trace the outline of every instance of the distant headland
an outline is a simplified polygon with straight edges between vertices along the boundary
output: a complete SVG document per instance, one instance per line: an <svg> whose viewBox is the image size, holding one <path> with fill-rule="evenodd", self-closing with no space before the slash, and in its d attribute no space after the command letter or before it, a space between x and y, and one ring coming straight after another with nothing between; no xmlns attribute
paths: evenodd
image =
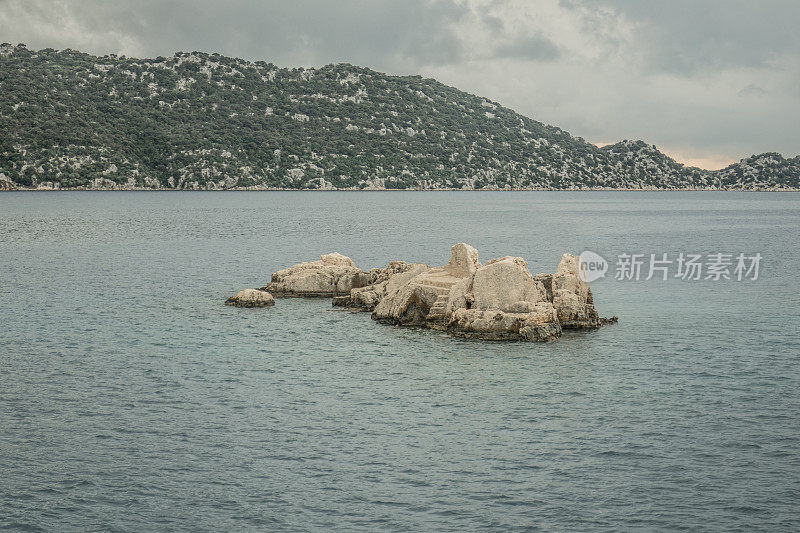
<svg viewBox="0 0 800 533"><path fill-rule="evenodd" d="M0 189L203 190L335 189L342 190L594 190L598 189L651 190L800 190L800 156L788 159L777 153L757 154L717 171L684 166L643 141L623 141L600 148L562 130L521 115L494 102L419 76L392 76L348 64L333 64L317 69L285 69L271 64L196 52L144 60L112 55L98 57L72 50L34 49L6 44L0 46Z"/></svg>

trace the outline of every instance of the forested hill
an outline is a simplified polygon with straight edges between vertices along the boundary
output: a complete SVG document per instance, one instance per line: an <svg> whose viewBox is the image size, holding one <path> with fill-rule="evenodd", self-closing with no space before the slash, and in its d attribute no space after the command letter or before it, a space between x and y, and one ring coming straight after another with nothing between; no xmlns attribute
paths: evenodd
<svg viewBox="0 0 800 533"><path fill-rule="evenodd" d="M170 58L136 59L113 55L98 57L71 50L29 50L24 46L0 45L0 187L227 189L231 188L464 189L711 188L740 189L800 188L800 156L788 160L776 153L762 154L715 172L683 166L642 141L626 141L599 148L556 127L545 125L488 100L418 76L390 76L348 64L329 65L318 69L284 69L271 64L202 53L179 53Z"/></svg>

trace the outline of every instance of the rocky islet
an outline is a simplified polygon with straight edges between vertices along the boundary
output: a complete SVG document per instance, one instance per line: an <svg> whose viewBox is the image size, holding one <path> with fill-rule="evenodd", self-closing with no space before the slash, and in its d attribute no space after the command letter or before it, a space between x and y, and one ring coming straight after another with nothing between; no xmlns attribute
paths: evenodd
<svg viewBox="0 0 800 533"><path fill-rule="evenodd" d="M371 312L374 320L392 325L423 327L445 331L452 336L490 340L549 341L559 338L564 329L595 329L617 321L617 317L601 318L595 309L593 295L588 283L580 277L580 257L564 253L554 273L531 274L527 261L520 257L508 256L491 260L482 266L476 249L464 242L452 246L450 261L443 267L431 267L427 264L393 260L384 268L375 268L367 272L358 268L350 258L338 253L322 255L319 260L300 263L274 273L270 283L259 289L245 289L225 303L242 307L261 307L275 304L273 297L330 297L335 305L357 312Z"/></svg>

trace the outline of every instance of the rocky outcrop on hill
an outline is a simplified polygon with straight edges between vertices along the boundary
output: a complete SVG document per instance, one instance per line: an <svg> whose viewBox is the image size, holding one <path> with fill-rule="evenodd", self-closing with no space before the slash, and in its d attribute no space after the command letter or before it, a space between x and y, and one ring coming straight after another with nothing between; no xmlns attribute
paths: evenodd
<svg viewBox="0 0 800 533"><path fill-rule="evenodd" d="M0 191L13 190L17 188L15 184L4 175L6 174L0 173Z"/></svg>
<svg viewBox="0 0 800 533"><path fill-rule="evenodd" d="M800 176L800 156L786 158L778 153L770 152L757 155L753 155L716 172L722 188L736 190L757 190L761 189L776 190L782 190L786 189L793 190L798 188L798 176Z"/></svg>
<svg viewBox="0 0 800 533"><path fill-rule="evenodd" d="M258 289L244 289L226 300L225 304L230 306L245 307L260 307L271 306L275 304L274 298L269 292Z"/></svg>
<svg viewBox="0 0 800 533"><path fill-rule="evenodd" d="M272 275L271 282L261 289L279 296L330 297L349 294L352 289L366 285L370 282L371 276L355 266L354 262L350 258L335 252L321 256L319 260L310 262L304 262L278 271Z"/></svg>

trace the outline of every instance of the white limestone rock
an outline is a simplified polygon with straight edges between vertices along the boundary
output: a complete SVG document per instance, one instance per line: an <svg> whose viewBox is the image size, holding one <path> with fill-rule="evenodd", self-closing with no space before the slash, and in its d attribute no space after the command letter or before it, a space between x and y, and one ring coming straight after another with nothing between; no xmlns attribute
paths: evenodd
<svg viewBox="0 0 800 533"><path fill-rule="evenodd" d="M354 288L366 285L369 281L369 275L356 267L351 259L338 253L332 253L321 256L319 260L310 262L304 262L285 269L280 270L272 275L272 280L264 289L278 296L328 297L346 295Z"/></svg>
<svg viewBox="0 0 800 533"><path fill-rule="evenodd" d="M507 256L492 260L476 270L470 281L465 280L455 285L451 289L447 307L449 318L447 329L452 335L490 340L513 340L550 341L560 336L561 330L555 310L546 297L546 290L542 282L533 278L523 258Z"/></svg>
<svg viewBox="0 0 800 533"><path fill-rule="evenodd" d="M540 302L525 308L525 312L506 312L494 309L483 310L477 309L459 309L454 312L448 325L448 332L455 336L488 340L514 340L543 342L555 340L561 335L561 328L556 315L555 310L549 302Z"/></svg>
<svg viewBox="0 0 800 533"><path fill-rule="evenodd" d="M426 272L417 275L394 291L386 295L377 305L371 317L376 320L406 326L425 326L428 314L439 296L436 288L426 283Z"/></svg>
<svg viewBox="0 0 800 533"><path fill-rule="evenodd" d="M505 257L493 260L482 266L478 260L478 251L468 245L461 243L452 247L450 262L443 268L432 268L415 275L395 290L387 291L386 295L375 307L373 318L380 321L403 325L417 325L446 330L453 335L494 340L552 340L562 334L557 316L543 283L533 278L524 259L517 257Z"/></svg>
<svg viewBox="0 0 800 533"><path fill-rule="evenodd" d="M273 297L269 292L258 289L246 289L239 292L234 296L226 300L225 304L230 306L247 307L258 307L273 306L275 302Z"/></svg>
<svg viewBox="0 0 800 533"><path fill-rule="evenodd" d="M481 266L478 255L478 251L471 246L465 243L458 243L451 247L451 257L449 263L444 267L446 272L454 277L460 278L470 276L476 272Z"/></svg>
<svg viewBox="0 0 800 533"><path fill-rule="evenodd" d="M528 268L527 262L523 258L506 256L502 258L489 261L486 265L475 272L473 283L474 307L480 309L498 309L504 311L521 308L519 302L526 302L534 304L545 300L545 290L541 283L535 281Z"/></svg>
<svg viewBox="0 0 800 533"><path fill-rule="evenodd" d="M373 269L370 273L370 285L351 289L349 298L339 304L354 309L366 311L373 311L378 304L389 292L393 292L405 284L412 278L430 268L428 265L419 263L408 263L404 261L392 261L385 269Z"/></svg>
<svg viewBox="0 0 800 533"><path fill-rule="evenodd" d="M458 309L467 309L472 307L474 303L473 285L474 277L470 276L460 280L451 287L448 297L446 309L446 315L450 316Z"/></svg>
<svg viewBox="0 0 800 533"><path fill-rule="evenodd" d="M581 279L579 275L580 262L579 257L569 254L564 254L551 280L552 300L562 327L576 329L600 327L601 322L593 303L593 297L589 284Z"/></svg>
<svg viewBox="0 0 800 533"><path fill-rule="evenodd" d="M464 279L470 279L480 266L477 250L463 242L451 247L451 257L446 266L439 268L428 268L420 271L414 270L416 275L403 277L391 278L387 285L385 297L375 306L372 317L377 320L402 325L410 325L436 327L438 325L444 326L448 317L446 313L450 292L455 284Z"/></svg>
<svg viewBox="0 0 800 533"><path fill-rule="evenodd" d="M554 307L547 299L547 291L543 283L533 277L528 269L528 263L520 257L507 256L498 259L494 259L477 269L472 277L464 279L451 288L447 304L448 322L446 331L455 336L495 340L549 341L561 336L561 327Z"/></svg>
<svg viewBox="0 0 800 533"><path fill-rule="evenodd" d="M4 173L0 172L0 190L12 190L16 189L16 186Z"/></svg>

